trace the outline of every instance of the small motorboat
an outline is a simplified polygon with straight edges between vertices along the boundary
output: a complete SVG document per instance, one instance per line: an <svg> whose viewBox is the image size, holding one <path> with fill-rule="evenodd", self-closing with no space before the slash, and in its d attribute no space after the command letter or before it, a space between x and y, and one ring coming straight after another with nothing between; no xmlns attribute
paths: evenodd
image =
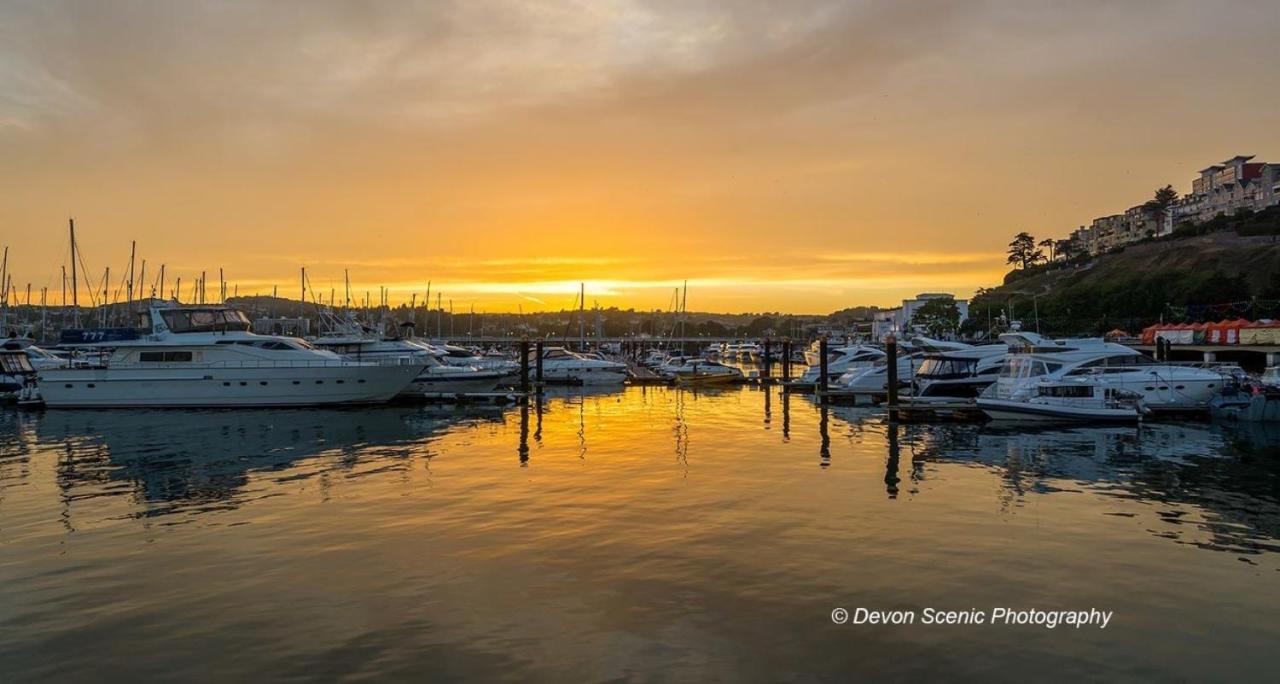
<svg viewBox="0 0 1280 684"><path fill-rule="evenodd" d="M993 420L1010 421L1035 421L1138 422L1146 412L1141 394L1110 385L1103 378L1089 376L1047 380L1038 383L1034 394L1025 398L1005 399L983 396L976 400L977 406Z"/></svg>
<svg viewBox="0 0 1280 684"><path fill-rule="evenodd" d="M673 380L679 384L728 384L742 381L745 376L739 368L728 366L717 361L701 358L694 358L666 364L658 369L658 373Z"/></svg>

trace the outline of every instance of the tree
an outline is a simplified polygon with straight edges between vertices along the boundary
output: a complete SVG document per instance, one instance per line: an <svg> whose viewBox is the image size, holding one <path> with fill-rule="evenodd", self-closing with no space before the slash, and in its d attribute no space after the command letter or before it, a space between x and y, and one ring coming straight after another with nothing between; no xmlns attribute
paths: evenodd
<svg viewBox="0 0 1280 684"><path fill-rule="evenodd" d="M958 328L960 321L960 312L955 300L951 298L929 299L914 312L912 318L912 325L922 327L930 336L941 337L953 332Z"/></svg>
<svg viewBox="0 0 1280 684"><path fill-rule="evenodd" d="M1038 247L1048 247L1050 251L1049 261L1051 262L1055 260L1055 250L1056 242L1051 238L1046 238L1038 243Z"/></svg>
<svg viewBox="0 0 1280 684"><path fill-rule="evenodd" d="M1179 194L1171 185L1167 185L1154 191L1153 199L1147 201L1143 206L1150 214L1154 215L1161 224L1168 218L1171 207L1179 200Z"/></svg>
<svg viewBox="0 0 1280 684"><path fill-rule="evenodd" d="M1261 293L1261 298L1271 300L1280 300L1280 269L1272 273L1267 283Z"/></svg>
<svg viewBox="0 0 1280 684"><path fill-rule="evenodd" d="M1044 258L1043 252L1037 248L1036 242L1033 236L1026 232L1019 232L1009 244L1007 263L1026 269Z"/></svg>

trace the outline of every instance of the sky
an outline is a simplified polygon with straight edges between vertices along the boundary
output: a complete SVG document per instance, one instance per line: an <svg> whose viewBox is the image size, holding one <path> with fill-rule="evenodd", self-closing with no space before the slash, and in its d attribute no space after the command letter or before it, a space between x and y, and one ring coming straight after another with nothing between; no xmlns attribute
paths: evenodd
<svg viewBox="0 0 1280 684"><path fill-rule="evenodd" d="M504 311L569 308L584 280L589 305L668 309L674 288L688 280L690 311L823 313L855 305L890 305L925 290L969 295L1003 277L1005 245L1018 230L1062 238L1074 227L1141 202L1166 183L1186 192L1197 169L1239 153L1280 160L1280 80L1275 61L1280 2L1072 2L595 1L439 0L432 2L77 2L0 0L0 244L9 246L14 285L60 297L70 215L94 280L109 266L118 280L134 240L150 281L164 262L169 286L222 268L234 291L298 296L300 267L323 298L350 273L355 300L386 286L394 303L437 292L461 310Z"/></svg>

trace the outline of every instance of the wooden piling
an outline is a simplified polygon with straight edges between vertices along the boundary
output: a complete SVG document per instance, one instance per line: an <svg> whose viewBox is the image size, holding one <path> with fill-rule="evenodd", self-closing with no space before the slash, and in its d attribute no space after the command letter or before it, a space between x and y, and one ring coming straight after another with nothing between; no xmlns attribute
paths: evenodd
<svg viewBox="0 0 1280 684"><path fill-rule="evenodd" d="M891 334L886 340L887 382L886 388L888 399L888 413L890 421L896 421L898 417L898 399L897 344L896 337Z"/></svg>
<svg viewBox="0 0 1280 684"><path fill-rule="evenodd" d="M530 347L528 337L522 337L520 345L520 353L521 357L520 366L520 388L522 393L527 395L530 389L529 384L529 355Z"/></svg>
<svg viewBox="0 0 1280 684"><path fill-rule="evenodd" d="M785 382L791 380L791 367L792 345L790 338L784 338L782 342L782 377Z"/></svg>
<svg viewBox="0 0 1280 684"><path fill-rule="evenodd" d="M828 338L824 335L819 338L820 370L818 385L819 394L822 402L825 403L827 399L829 365L828 350Z"/></svg>
<svg viewBox="0 0 1280 684"><path fill-rule="evenodd" d="M544 383L543 366L543 340L538 340L535 346L535 380L540 392Z"/></svg>
<svg viewBox="0 0 1280 684"><path fill-rule="evenodd" d="M766 336L764 339L764 368L760 369L760 376L766 380L773 375L773 341Z"/></svg>

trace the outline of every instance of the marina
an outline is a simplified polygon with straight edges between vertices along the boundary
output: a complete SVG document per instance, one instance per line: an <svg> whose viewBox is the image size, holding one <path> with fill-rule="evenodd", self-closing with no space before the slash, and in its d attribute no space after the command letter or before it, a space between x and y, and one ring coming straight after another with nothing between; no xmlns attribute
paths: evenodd
<svg viewBox="0 0 1280 684"><path fill-rule="evenodd" d="M697 2L73 2L0 2L0 362L0 684L111 682L825 683L830 682L1251 682L1272 680L1280 612L1280 146L1274 49L1280 3L949 3L908 1Z"/></svg>

